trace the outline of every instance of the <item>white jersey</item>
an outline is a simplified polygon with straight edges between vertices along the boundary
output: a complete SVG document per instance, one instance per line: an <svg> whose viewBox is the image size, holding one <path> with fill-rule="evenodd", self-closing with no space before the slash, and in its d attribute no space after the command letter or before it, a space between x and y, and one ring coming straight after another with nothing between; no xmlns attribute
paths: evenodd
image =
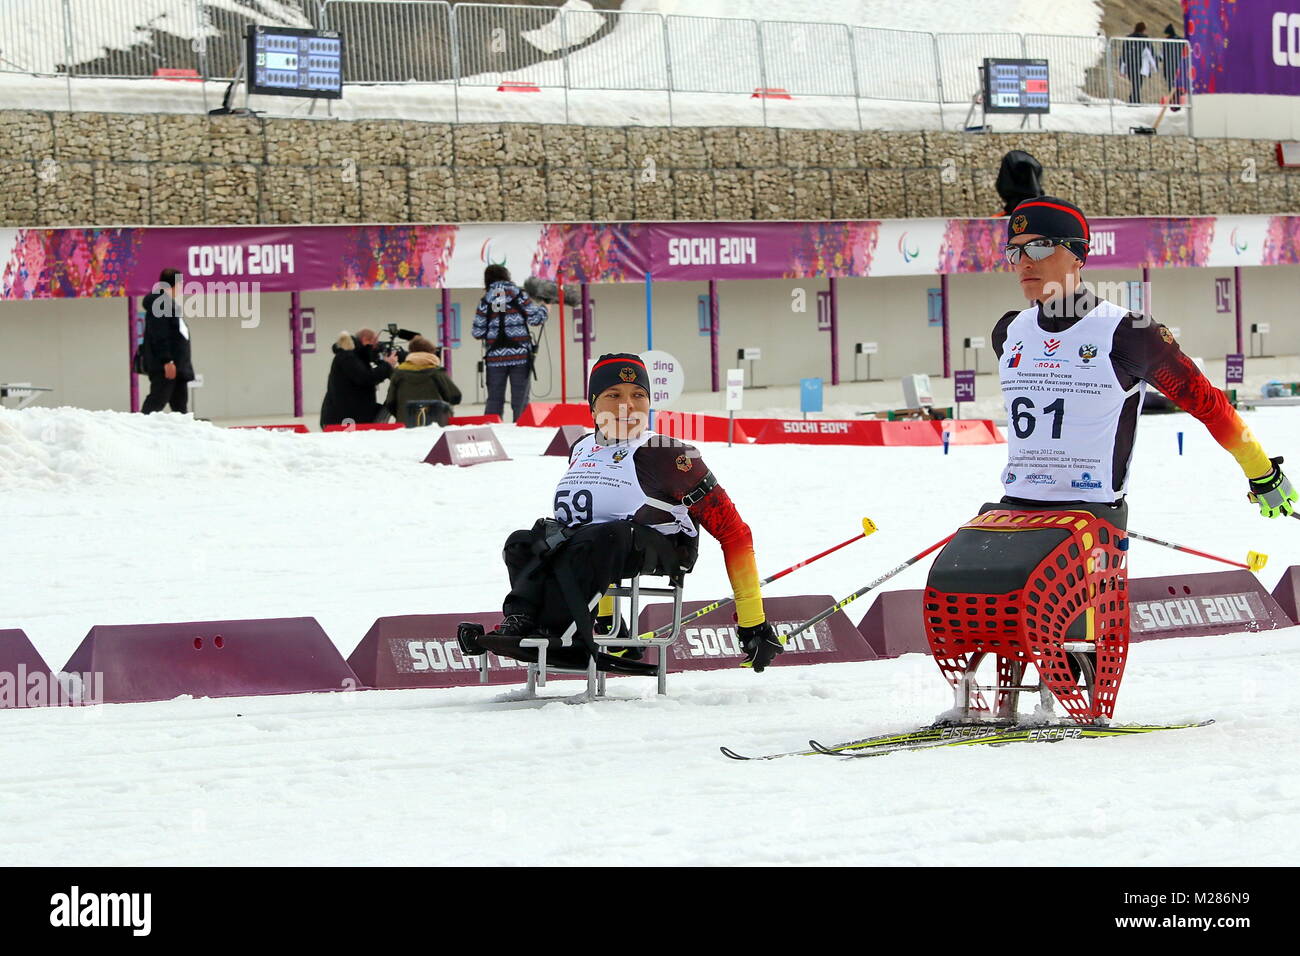
<svg viewBox="0 0 1300 956"><path fill-rule="evenodd" d="M1008 463L1002 475L1007 495L1033 500L1111 502L1125 494L1131 447L1117 442L1123 406L1135 394L1144 394L1146 384L1140 381L1125 390L1118 379L1110 355L1116 329L1128 312L1103 299L1079 321L1062 332L1046 333L1038 323L1038 304L1022 311L1010 321L999 369L1007 416ZM1126 455L1124 461L1116 461L1117 452Z"/></svg>
<svg viewBox="0 0 1300 956"><path fill-rule="evenodd" d="M633 441L611 444L598 443L596 434L584 436L571 448L569 469L557 486L554 502L555 519L568 527L622 520L634 520L668 535L683 533L695 537L697 528L688 513L688 505L666 490L670 482L658 481L657 471L672 469L670 476L682 476L695 470L699 454L689 447L646 430Z"/></svg>

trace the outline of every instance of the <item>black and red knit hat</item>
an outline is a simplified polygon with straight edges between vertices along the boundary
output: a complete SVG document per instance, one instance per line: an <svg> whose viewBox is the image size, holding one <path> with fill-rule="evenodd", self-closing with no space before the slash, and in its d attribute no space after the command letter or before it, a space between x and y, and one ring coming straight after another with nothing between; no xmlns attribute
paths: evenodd
<svg viewBox="0 0 1300 956"><path fill-rule="evenodd" d="M1081 260L1086 259L1090 237L1088 221L1080 208L1065 200L1049 196L1041 196L1023 201L1016 206L1009 217L1007 240L1011 241L1020 235L1031 234L1052 238L1081 240L1063 244Z"/></svg>
<svg viewBox="0 0 1300 956"><path fill-rule="evenodd" d="M601 355L591 369L588 386L589 405L593 407L599 394L609 387L621 384L633 384L641 386L649 393L651 391L647 368L640 356L630 353L611 353Z"/></svg>

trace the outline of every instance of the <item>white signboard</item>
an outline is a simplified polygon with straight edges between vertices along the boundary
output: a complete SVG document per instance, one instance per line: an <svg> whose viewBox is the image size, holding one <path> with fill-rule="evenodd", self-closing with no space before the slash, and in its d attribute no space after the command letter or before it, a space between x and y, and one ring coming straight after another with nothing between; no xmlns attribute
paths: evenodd
<svg viewBox="0 0 1300 956"><path fill-rule="evenodd" d="M659 350L651 350L639 354L645 364L651 385L651 408L668 408L684 391L684 371L681 363L672 354Z"/></svg>
<svg viewBox="0 0 1300 956"><path fill-rule="evenodd" d="M725 411L737 411L743 409L744 369L728 369L726 375L726 400Z"/></svg>

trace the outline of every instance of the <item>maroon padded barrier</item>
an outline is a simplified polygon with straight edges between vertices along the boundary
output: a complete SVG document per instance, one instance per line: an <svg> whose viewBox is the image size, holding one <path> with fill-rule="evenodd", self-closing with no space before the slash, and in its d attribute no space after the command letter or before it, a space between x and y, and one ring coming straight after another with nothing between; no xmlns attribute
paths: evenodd
<svg viewBox="0 0 1300 956"><path fill-rule="evenodd" d="M21 629L0 629L0 709L43 706L59 703L59 691L48 666Z"/></svg>
<svg viewBox="0 0 1300 956"><path fill-rule="evenodd" d="M567 457L573 444L579 439L588 433L590 429L575 425L565 425L558 428L552 440L543 454L547 456L558 456Z"/></svg>
<svg viewBox="0 0 1300 956"><path fill-rule="evenodd" d="M1293 626L1294 622L1253 573L1245 570L1227 571L1130 579L1128 587L1132 641L1274 629Z"/></svg>
<svg viewBox="0 0 1300 956"><path fill-rule="evenodd" d="M490 426L445 429L423 462L435 465L444 464L462 466L468 466L490 461L505 461L510 460Z"/></svg>
<svg viewBox="0 0 1300 956"><path fill-rule="evenodd" d="M66 672L102 675L102 700L106 703L165 700L184 695L199 697L245 696L359 689L361 683L314 618L298 618L104 626L93 627L62 669Z"/></svg>
<svg viewBox="0 0 1300 956"><path fill-rule="evenodd" d="M463 656L456 642L457 623L464 621L482 624L487 630L494 627L501 621L501 611L450 614L405 615L377 619L349 657L348 662L364 686L379 689L451 687L479 685L478 658ZM489 684L519 683L525 681L527 665L522 662L489 654Z"/></svg>
<svg viewBox="0 0 1300 956"><path fill-rule="evenodd" d="M1289 566L1272 592L1272 597L1293 622L1300 623L1300 566Z"/></svg>
<svg viewBox="0 0 1300 956"><path fill-rule="evenodd" d="M669 671L718 669L737 666L743 657L737 637L733 606L729 605L684 625L682 634L672 648ZM795 636L784 652L776 658L775 665L787 665L872 660L878 657L841 610L805 633ZM765 598L763 603L767 618L779 634L784 634L836 602L830 595L808 595L804 596ZM672 605L660 603L645 607L640 613L639 630L644 632L668 623L672 616ZM713 602L687 602L683 606L683 615Z"/></svg>
<svg viewBox="0 0 1300 956"><path fill-rule="evenodd" d="M858 626L864 638L880 658L891 658L910 653L930 654L930 648L925 631L923 617L923 588L880 592Z"/></svg>

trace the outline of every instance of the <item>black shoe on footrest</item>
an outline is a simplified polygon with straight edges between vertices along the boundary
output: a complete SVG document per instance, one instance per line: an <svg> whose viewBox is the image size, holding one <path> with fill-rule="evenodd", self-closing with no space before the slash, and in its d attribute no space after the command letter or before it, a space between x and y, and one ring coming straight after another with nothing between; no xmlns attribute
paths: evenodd
<svg viewBox="0 0 1300 956"><path fill-rule="evenodd" d="M460 649L465 656L477 656L486 653L486 649L478 640L484 636L485 630L483 625L470 622L462 622L457 625L457 633L456 638Z"/></svg>

